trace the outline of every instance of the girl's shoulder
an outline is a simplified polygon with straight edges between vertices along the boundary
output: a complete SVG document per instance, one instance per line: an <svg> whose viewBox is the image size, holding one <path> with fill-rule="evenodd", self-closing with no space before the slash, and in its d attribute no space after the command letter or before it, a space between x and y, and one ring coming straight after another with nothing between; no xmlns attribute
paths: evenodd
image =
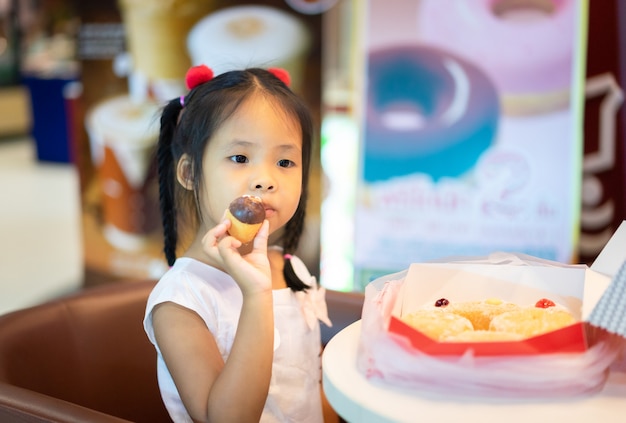
<svg viewBox="0 0 626 423"><path fill-rule="evenodd" d="M152 312L157 305L167 302L172 302L196 313L203 319L209 328L214 327L220 313L237 313L241 306L242 300L241 292L232 278L223 271L191 258L184 257L176 260L174 264L159 280L148 297L144 318L144 326L149 337L153 336L151 317Z"/></svg>
<svg viewBox="0 0 626 423"><path fill-rule="evenodd" d="M187 257L181 257L176 260L174 264L160 279L158 283L185 280L190 280L206 284L218 286L225 283L229 285L235 282L228 274L221 270L193 258Z"/></svg>
<svg viewBox="0 0 626 423"><path fill-rule="evenodd" d="M168 301L172 301L190 308L194 308L201 304L226 299L233 296L237 296L239 290L233 289L236 285L235 281L225 272L194 259L186 257L182 257L177 259L173 266L161 277L150 294L148 301L149 306ZM238 297L232 300L239 301Z"/></svg>

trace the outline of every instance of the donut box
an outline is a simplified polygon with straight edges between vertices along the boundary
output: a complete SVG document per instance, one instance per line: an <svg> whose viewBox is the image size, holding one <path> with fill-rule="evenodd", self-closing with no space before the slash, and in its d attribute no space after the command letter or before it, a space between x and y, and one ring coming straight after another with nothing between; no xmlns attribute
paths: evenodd
<svg viewBox="0 0 626 423"><path fill-rule="evenodd" d="M396 299L389 319L388 332L407 341L410 347L432 356L460 356L471 351L474 356L526 356L539 354L572 353L585 352L589 346L586 327L589 323L626 337L626 279L626 270L621 271L622 277L618 277L618 270L626 260L626 223L623 223L591 267L584 265L567 265L530 256L506 253L495 253L486 258L430 263L415 263L410 266ZM541 299L551 299L559 308L568 310L576 319L573 323L556 330L518 340L469 342L449 341L438 341L410 325L402 318L417 311L432 308L437 301L444 298L452 304L483 301L487 299L495 299L522 306L531 306Z"/></svg>

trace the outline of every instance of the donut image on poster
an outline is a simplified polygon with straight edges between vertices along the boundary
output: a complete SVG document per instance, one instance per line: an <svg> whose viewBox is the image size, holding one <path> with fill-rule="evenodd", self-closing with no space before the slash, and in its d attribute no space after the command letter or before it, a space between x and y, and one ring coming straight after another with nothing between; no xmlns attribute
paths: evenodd
<svg viewBox="0 0 626 423"><path fill-rule="evenodd" d="M363 177L366 182L377 182L418 173L430 175L434 181L447 177L453 178L461 176L472 169L482 154L494 143L499 121L499 102L496 90L489 78L474 65L443 50L419 45L388 47L370 52L368 60L368 79L363 164Z"/></svg>
<svg viewBox="0 0 626 423"><path fill-rule="evenodd" d="M499 93L503 114L513 116L524 116L548 113L567 108L570 100L576 20L575 16L577 2L572 0L483 0L450 2L437 0L421 0L416 25L416 34L422 43L454 53L478 65L494 82Z"/></svg>

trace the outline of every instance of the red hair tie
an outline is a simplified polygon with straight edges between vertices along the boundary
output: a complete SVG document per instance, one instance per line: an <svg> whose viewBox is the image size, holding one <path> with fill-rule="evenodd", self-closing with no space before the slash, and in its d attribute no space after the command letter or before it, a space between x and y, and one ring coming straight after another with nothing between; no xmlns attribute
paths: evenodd
<svg viewBox="0 0 626 423"><path fill-rule="evenodd" d="M290 75L289 74L287 70L280 68L269 68L267 70L280 80L288 87L290 87L291 81Z"/></svg>
<svg viewBox="0 0 626 423"><path fill-rule="evenodd" d="M212 70L208 66L204 65L198 65L192 67L187 71L185 79L186 85L189 90L194 88L199 85L209 81L213 78L214 74Z"/></svg>

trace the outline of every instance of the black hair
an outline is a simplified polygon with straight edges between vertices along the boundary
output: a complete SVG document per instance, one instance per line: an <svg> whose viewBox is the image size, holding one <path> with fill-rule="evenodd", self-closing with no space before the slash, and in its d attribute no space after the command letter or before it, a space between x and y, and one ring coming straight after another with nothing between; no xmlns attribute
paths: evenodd
<svg viewBox="0 0 626 423"><path fill-rule="evenodd" d="M201 177L193 177L193 191L185 190L176 180L176 167L184 153L191 159L190 175L202 175L202 158L206 145L221 125L252 95L259 92L269 96L300 124L302 139L302 183L300 200L294 215L286 224L280 238L285 256L284 275L288 287L295 291L305 290L310 287L296 276L289 257L296 250L304 229L309 177L309 171L314 129L312 118L309 109L303 100L295 94L273 73L259 68L231 71L219 75L207 82L197 85L183 98L173 99L163 107L157 153L160 205L164 240L164 251L167 262L171 266L176 260L183 222L196 227L201 221L199 192Z"/></svg>

